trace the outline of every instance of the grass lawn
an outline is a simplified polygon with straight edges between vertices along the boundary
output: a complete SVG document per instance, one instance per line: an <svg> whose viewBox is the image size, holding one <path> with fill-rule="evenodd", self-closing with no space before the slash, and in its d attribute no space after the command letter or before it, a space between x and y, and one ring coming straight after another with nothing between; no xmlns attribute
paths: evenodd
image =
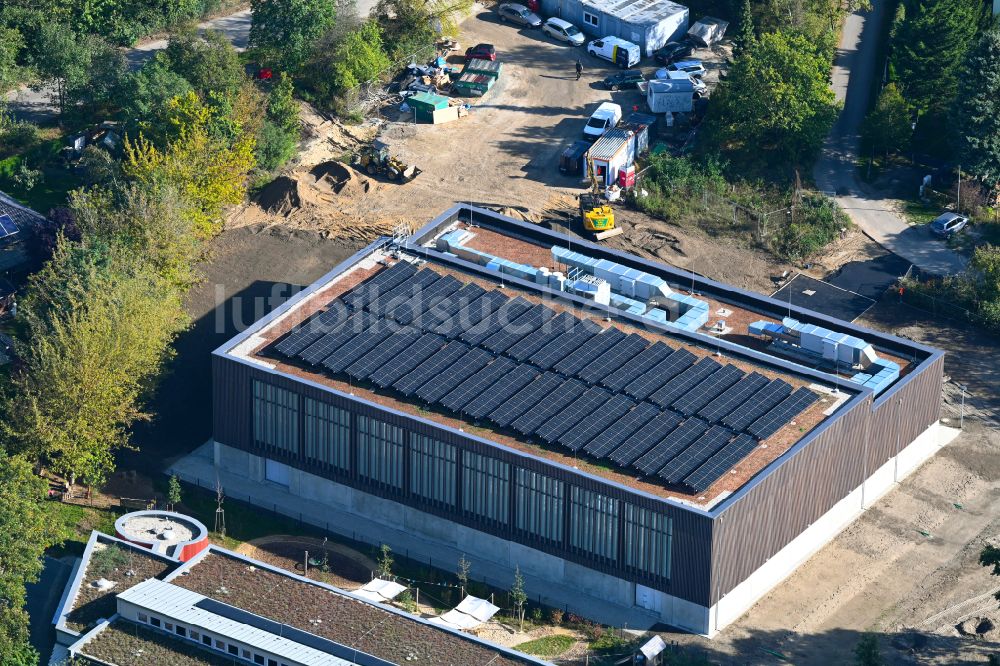
<svg viewBox="0 0 1000 666"><path fill-rule="evenodd" d="M577 641L571 636L560 634L554 634L522 643L514 646L514 649L524 652L528 654L543 657L556 657L567 651Z"/></svg>
<svg viewBox="0 0 1000 666"><path fill-rule="evenodd" d="M114 535L114 522L122 512L110 509L103 509L53 501L46 504L52 524L62 536L63 542L49 550L48 554L54 557L60 557L64 555L81 555L91 532L95 529L110 535Z"/></svg>
<svg viewBox="0 0 1000 666"><path fill-rule="evenodd" d="M908 200L904 202L903 212L905 220L911 225L923 225L928 224L943 212L941 207L932 203L930 204L925 204L919 201Z"/></svg>
<svg viewBox="0 0 1000 666"><path fill-rule="evenodd" d="M0 161L0 188L22 203L43 214L47 214L50 209L65 205L70 191L80 186L80 179L72 170L64 165L61 153L64 143L62 138L58 137L42 141L20 155L13 155ZM40 180L29 190L18 187L12 179L24 162L34 168L39 169L42 173Z"/></svg>

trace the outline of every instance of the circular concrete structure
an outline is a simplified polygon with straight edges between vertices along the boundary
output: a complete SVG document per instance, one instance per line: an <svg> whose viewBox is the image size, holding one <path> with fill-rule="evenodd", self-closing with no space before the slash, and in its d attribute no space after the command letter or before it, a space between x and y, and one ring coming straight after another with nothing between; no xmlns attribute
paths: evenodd
<svg viewBox="0 0 1000 666"><path fill-rule="evenodd" d="M128 513L118 518L115 523L116 537L182 561L190 559L208 545L208 532L205 526L198 520L175 512L151 510Z"/></svg>

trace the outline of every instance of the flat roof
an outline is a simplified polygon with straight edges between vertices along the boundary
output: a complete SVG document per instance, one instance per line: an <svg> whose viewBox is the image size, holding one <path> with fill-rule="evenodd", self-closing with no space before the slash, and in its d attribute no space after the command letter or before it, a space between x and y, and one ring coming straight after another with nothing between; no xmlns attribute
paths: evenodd
<svg viewBox="0 0 1000 666"><path fill-rule="evenodd" d="M583 0L583 7L595 9L601 12L612 15L624 21L631 23L650 23L657 22L677 13L689 11L687 7L668 0Z"/></svg>
<svg viewBox="0 0 1000 666"><path fill-rule="evenodd" d="M234 663L231 655L219 654L149 628L121 619L117 619L104 627L79 649L79 654L97 660L101 663L117 666L230 666Z"/></svg>
<svg viewBox="0 0 1000 666"><path fill-rule="evenodd" d="M707 303L712 313L725 309L733 329L724 335L686 334L564 292L558 292L470 264L453 254L434 249L443 232L465 229L467 248L531 266L557 268L551 247L486 221L476 225L458 219L403 245L376 244L324 277L284 310L225 347L228 354L388 408L413 414L541 458L551 460L635 489L707 507L738 489L864 389L767 352L767 346L745 331L752 320L780 321L780 316L725 301L723 296L670 281L677 294Z"/></svg>

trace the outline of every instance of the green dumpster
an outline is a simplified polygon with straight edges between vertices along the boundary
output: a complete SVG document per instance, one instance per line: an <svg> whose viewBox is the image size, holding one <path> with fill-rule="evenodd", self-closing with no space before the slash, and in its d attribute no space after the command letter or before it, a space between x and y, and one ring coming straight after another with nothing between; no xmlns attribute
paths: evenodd
<svg viewBox="0 0 1000 666"><path fill-rule="evenodd" d="M500 61L492 61L481 59L473 59L468 62L463 69L463 73L474 73L489 76L494 79L498 79L502 69L502 65Z"/></svg>
<svg viewBox="0 0 1000 666"><path fill-rule="evenodd" d="M424 92L420 92L407 98L406 103L414 110L417 121L428 122L433 122L433 116L435 111L448 108L448 98L436 94Z"/></svg>
<svg viewBox="0 0 1000 666"><path fill-rule="evenodd" d="M458 95L468 97L475 97L482 96L491 88L496 79L486 75L469 72L465 72L460 77L453 85L453 92Z"/></svg>

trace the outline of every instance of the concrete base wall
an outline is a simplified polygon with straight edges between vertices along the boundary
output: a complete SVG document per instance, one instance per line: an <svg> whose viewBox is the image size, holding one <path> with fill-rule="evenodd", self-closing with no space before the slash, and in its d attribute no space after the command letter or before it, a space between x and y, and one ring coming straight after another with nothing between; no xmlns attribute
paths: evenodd
<svg viewBox="0 0 1000 666"><path fill-rule="evenodd" d="M503 539L393 501L375 496L295 468L290 469L290 483L287 488L264 480L264 458L214 442L214 462L218 472L261 484L259 489L250 499L266 507L351 538L372 543L387 542L396 552L451 570L462 553L473 562L473 577L503 589L509 587L516 566L525 574L530 598L550 606L563 607L590 619L614 625L645 629L660 622L697 632L705 632L708 609L661 592L655 610L637 607L635 583L599 572L530 547Z"/></svg>
<svg viewBox="0 0 1000 666"><path fill-rule="evenodd" d="M935 424L929 428L900 453L877 470L864 482L758 569L711 608L705 630L699 632L713 635L740 617L764 595L785 579L798 567L824 546L877 500L959 434L958 430Z"/></svg>

